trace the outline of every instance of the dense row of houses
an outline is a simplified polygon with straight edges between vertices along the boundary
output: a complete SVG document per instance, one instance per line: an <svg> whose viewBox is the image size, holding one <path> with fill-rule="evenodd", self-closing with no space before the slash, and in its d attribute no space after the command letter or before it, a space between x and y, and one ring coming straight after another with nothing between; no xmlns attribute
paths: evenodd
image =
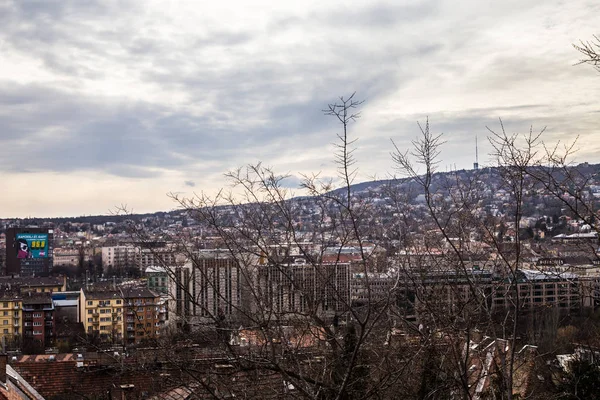
<svg viewBox="0 0 600 400"><path fill-rule="evenodd" d="M167 301L165 297L145 287L128 286L95 288L85 288L75 292L66 292L66 281L64 277L58 278L19 278L1 277L0 282L0 338L5 349L20 349L37 352L60 344L61 338L57 328L64 324L68 324L66 336L70 336L68 331L73 325L80 324L85 340L124 344L137 344L159 338L168 319Z"/></svg>
<svg viewBox="0 0 600 400"><path fill-rule="evenodd" d="M150 340L157 339L160 335L167 321L168 313L166 301L157 293L146 288L124 286L114 289L95 290L91 289L82 289L80 295L79 319L83 326L85 331L89 336L114 343L135 344Z"/></svg>

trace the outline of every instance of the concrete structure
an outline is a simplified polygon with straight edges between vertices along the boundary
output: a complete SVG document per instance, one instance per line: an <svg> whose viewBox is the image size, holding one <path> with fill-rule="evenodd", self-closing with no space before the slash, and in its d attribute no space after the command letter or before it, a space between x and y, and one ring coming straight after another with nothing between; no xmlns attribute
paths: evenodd
<svg viewBox="0 0 600 400"><path fill-rule="evenodd" d="M102 264L105 270L112 268L120 269L124 268L137 266L137 256L139 252L139 248L129 245L124 246L112 246L102 247Z"/></svg>
<svg viewBox="0 0 600 400"><path fill-rule="evenodd" d="M0 295L0 337L7 346L9 348L17 348L20 346L22 337L22 296L17 292L2 292Z"/></svg>
<svg viewBox="0 0 600 400"><path fill-rule="evenodd" d="M66 291L66 277L60 277L0 277L0 290L17 290L23 293L27 292L44 293L53 293Z"/></svg>
<svg viewBox="0 0 600 400"><path fill-rule="evenodd" d="M586 295L589 286L586 281L581 281L577 275L570 273L554 273L523 269L518 271L519 279L517 283L519 298L519 302L522 309L532 309L544 307L556 307L563 310L573 310L592 306L592 300L589 295ZM508 283L498 283L494 286L493 299L493 307L504 307L514 302L515 292L515 286L511 285Z"/></svg>
<svg viewBox="0 0 600 400"><path fill-rule="evenodd" d="M58 321L68 321L74 323L79 322L79 301L80 291L71 291L67 292L58 292L52 293L52 298L55 309L55 319Z"/></svg>
<svg viewBox="0 0 600 400"><path fill-rule="evenodd" d="M183 266L174 268L173 273L174 277L169 282L169 309L170 318L180 327L186 324L194 325L206 322L213 322L223 319L237 319L241 305L241 283L240 268L234 259L227 256L225 252L211 251L205 251L199 253L194 259Z"/></svg>
<svg viewBox="0 0 600 400"><path fill-rule="evenodd" d="M166 314L167 310L164 304L161 303L161 299L159 294L146 288L121 288L120 290L122 295L125 311L124 330L125 334L125 343L130 344L137 344L146 341L156 339L161 335L162 329L166 321Z"/></svg>
<svg viewBox="0 0 600 400"><path fill-rule="evenodd" d="M96 337L103 341L115 343L121 343L123 336L123 299L119 290L107 290L97 291L85 289L81 289L80 294L80 321L83 325L86 333L91 337Z"/></svg>
<svg viewBox="0 0 600 400"><path fill-rule="evenodd" d="M260 308L273 312L283 314L298 312L304 313L309 310L314 310L330 316L346 311L350 306L350 263L329 263L317 264L307 263L303 257L289 258L285 263L261 266L258 270L258 286L264 297Z"/></svg>
<svg viewBox="0 0 600 400"><path fill-rule="evenodd" d="M156 266L150 266L145 269L145 274L147 281L148 289L164 294L168 294L169 286L169 276L166 269L164 267Z"/></svg>
<svg viewBox="0 0 600 400"><path fill-rule="evenodd" d="M151 266L166 266L175 265L176 261L176 256L169 248L154 248L150 249L132 245L122 245L118 246L108 246L102 247L102 262L105 269L110 268L119 269L135 267L142 271Z"/></svg>
<svg viewBox="0 0 600 400"><path fill-rule="evenodd" d="M26 228L8 228L6 234L6 275L13 276L42 276L50 273L53 265L53 230L36 227L30 227ZM27 237L33 237L38 234L39 239L31 240Z"/></svg>
<svg viewBox="0 0 600 400"><path fill-rule="evenodd" d="M84 263L88 262L93 258L92 249L89 248L77 249L55 248L53 256L53 266L78 266L81 258Z"/></svg>
<svg viewBox="0 0 600 400"><path fill-rule="evenodd" d="M54 344L56 333L55 310L50 293L30 293L24 295L22 299L23 327L23 347L38 348L44 349Z"/></svg>

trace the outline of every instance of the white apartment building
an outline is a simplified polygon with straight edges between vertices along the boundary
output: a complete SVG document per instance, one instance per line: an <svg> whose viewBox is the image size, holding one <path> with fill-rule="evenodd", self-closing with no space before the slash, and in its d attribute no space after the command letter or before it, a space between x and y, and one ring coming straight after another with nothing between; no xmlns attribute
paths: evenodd
<svg viewBox="0 0 600 400"><path fill-rule="evenodd" d="M176 264L176 254L167 248L152 249L142 248L138 246L128 245L122 245L120 246L108 246L102 247L102 260L104 268L115 268L136 267L143 271L150 266L171 266Z"/></svg>

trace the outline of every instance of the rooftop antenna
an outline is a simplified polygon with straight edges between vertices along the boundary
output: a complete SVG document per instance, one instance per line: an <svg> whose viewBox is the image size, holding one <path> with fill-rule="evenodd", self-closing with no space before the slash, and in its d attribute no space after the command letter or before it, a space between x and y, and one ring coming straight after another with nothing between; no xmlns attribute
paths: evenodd
<svg viewBox="0 0 600 400"><path fill-rule="evenodd" d="M478 159L478 149L477 134L475 138L476 150L476 159L473 165L473 168L474 170L478 170L479 166Z"/></svg>

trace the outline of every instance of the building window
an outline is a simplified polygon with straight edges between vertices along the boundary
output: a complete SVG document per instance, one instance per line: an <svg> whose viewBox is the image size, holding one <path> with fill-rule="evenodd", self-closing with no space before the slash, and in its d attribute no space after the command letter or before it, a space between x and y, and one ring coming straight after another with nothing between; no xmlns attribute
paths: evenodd
<svg viewBox="0 0 600 400"><path fill-rule="evenodd" d="M88 322L90 323L93 322L93 318L88 318Z"/></svg>
<svg viewBox="0 0 600 400"><path fill-rule="evenodd" d="M8 320L4 320L3 323L3 325L8 325Z"/></svg>
<svg viewBox="0 0 600 400"><path fill-rule="evenodd" d="M116 304L120 305L121 304L121 300L116 300Z"/></svg>
<svg viewBox="0 0 600 400"><path fill-rule="evenodd" d="M7 308L8 307L8 303L6 302L4 302L3 305L4 308Z"/></svg>
<svg viewBox="0 0 600 400"><path fill-rule="evenodd" d="M34 313L33 316L33 318L41 318L42 316L42 314L40 313Z"/></svg>
<svg viewBox="0 0 600 400"><path fill-rule="evenodd" d="M9 332L9 330L8 329L4 329L3 332L4 334L8 334Z"/></svg>
<svg viewBox="0 0 600 400"><path fill-rule="evenodd" d="M34 330L33 333L35 335L41 335L42 333L42 331L38 330Z"/></svg>
<svg viewBox="0 0 600 400"><path fill-rule="evenodd" d="M87 304L88 306L92 306L93 305L93 301L88 301Z"/></svg>
<svg viewBox="0 0 600 400"><path fill-rule="evenodd" d="M88 310L88 314L93 314L93 310L89 309L91 310Z"/></svg>
<svg viewBox="0 0 600 400"><path fill-rule="evenodd" d="M42 326L42 323L38 321L34 322L33 321L33 326Z"/></svg>

